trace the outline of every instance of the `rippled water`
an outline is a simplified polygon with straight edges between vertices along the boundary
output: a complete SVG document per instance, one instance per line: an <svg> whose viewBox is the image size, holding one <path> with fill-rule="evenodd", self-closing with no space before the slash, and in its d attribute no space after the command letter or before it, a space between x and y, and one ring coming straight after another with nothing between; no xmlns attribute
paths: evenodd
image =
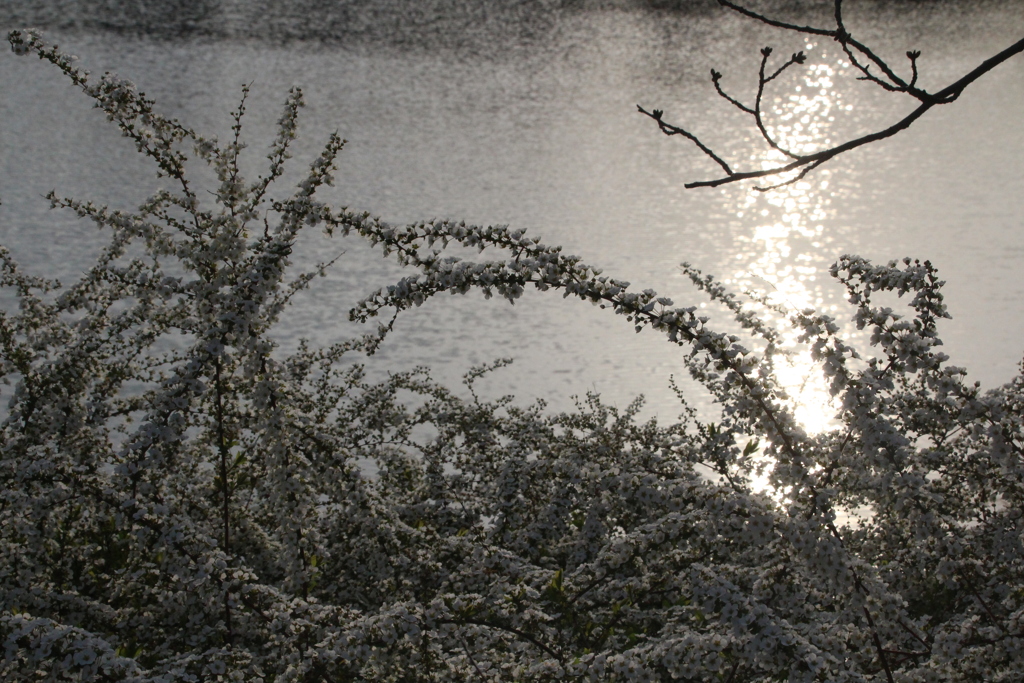
<svg viewBox="0 0 1024 683"><path fill-rule="evenodd" d="M960 101L932 112L898 137L838 158L800 184L761 195L746 185L685 191L683 182L715 176L717 167L686 142L661 136L634 105L665 109L665 119L691 127L738 164L756 168L769 159L749 121L716 96L707 75L712 67L724 73L723 85L738 97L751 98L762 45L774 45L779 55L806 49L809 63L773 85L774 123L791 144L805 147L886 126L912 107L855 79L831 45L808 43L700 3L663 3L684 9L653 10L638 3L438 2L409 14L399 2L351 3L296 4L263 2L263 15L244 3L181 3L194 14L170 32L142 36L130 30L134 15L116 15L105 30L92 14L33 15L31 3L0 18L49 24L49 36L93 71L112 70L133 80L168 112L200 131L226 135L243 83L253 83L246 121L254 174L288 88L299 84L308 98L294 168L313 157L333 129L349 140L330 200L398 222L441 217L524 228L639 288L652 288L682 304L701 303L677 265L684 260L741 288L769 290L783 303L848 312L841 290L830 281L827 267L844 252L884 261L907 255L931 259L941 270L953 319L941 328L949 354L987 387L1009 380L1024 351L1024 125L1024 59L1018 56L969 88ZM667 379L682 372L680 350L652 333L636 335L623 318L549 293L532 293L514 307L476 295L439 298L406 316L371 366L378 372L426 364L450 384L472 365L511 355L517 362L490 379L489 392L543 397L563 409L574 395L593 389L622 407L640 392L649 396L647 413L673 418L679 409ZM132 209L156 184L131 146L51 67L6 53L0 61L0 238L27 267L68 276L82 270L102 240L92 227L45 208L48 189ZM850 29L902 68L906 49L920 49L923 86L937 90L1024 34L1024 15L1018 2L863 3L846 4ZM308 265L345 250L333 272L297 303L279 334L286 348L304 336L322 344L352 333L346 311L359 296L402 275L360 244L326 240L317 234L304 240L295 260ZM789 382L804 387L808 425L821 424L807 368L797 363Z"/></svg>

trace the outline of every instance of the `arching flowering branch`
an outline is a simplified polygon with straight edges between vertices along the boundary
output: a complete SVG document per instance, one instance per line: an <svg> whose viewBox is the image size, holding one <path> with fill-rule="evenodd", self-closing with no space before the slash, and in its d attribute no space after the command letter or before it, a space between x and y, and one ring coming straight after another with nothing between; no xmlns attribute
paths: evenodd
<svg viewBox="0 0 1024 683"><path fill-rule="evenodd" d="M673 308L673 302L649 289L638 292L628 291L630 283L602 275L600 270L582 263L578 257L561 254L561 247L551 247L502 226L480 227L440 220L395 228L364 216L347 214L323 217L339 230L354 230L376 243L382 243L385 253L399 252L401 263L419 268L422 274L409 276L363 300L350 314L350 318L364 323L388 307L398 311L420 305L436 293L463 293L478 287L488 298L495 292L514 303L530 285L542 291L550 289L561 290L565 297L574 296L626 317L638 332L648 326L665 334L669 340L689 349L688 363L691 373L708 385L720 400L770 438L789 461L804 462L801 445L806 436L782 401L784 396L770 372L765 372L764 359L741 344L739 337L714 331L706 326L708 318L695 315L696 307ZM508 261L472 262L430 251L421 255L420 247L436 243L456 242L469 247L498 247L514 254Z"/></svg>
<svg viewBox="0 0 1024 683"><path fill-rule="evenodd" d="M717 93L741 111L752 116L761 136L769 147L784 154L789 159L770 168L746 171L736 170L691 131L664 120L664 112L659 109L648 110L637 104L638 111L654 120L663 133L670 136L679 135L692 141L706 155L721 167L725 173L723 177L686 183L685 188L715 187L743 180L764 178L794 172L795 176L777 183L755 187L759 192L777 188L800 180L810 172L838 155L868 144L891 137L910 126L933 107L955 101L968 86L1003 62L1024 51L1024 38L991 57L957 80L943 88L933 92L917 87L919 50L911 50L905 53L910 63L910 78L906 79L865 44L854 38L845 25L842 13L842 0L834 0L835 28L827 29L798 25L773 19L729 0L718 0L721 5L770 26L798 33L830 38L839 44L852 64L861 74L857 79L873 83L889 92L905 94L920 103L915 109L898 121L881 130L811 153L798 153L786 148L771 135L764 122L763 98L765 86L794 64L803 64L806 56L799 51L772 72L767 70L772 47L763 48L754 105L747 105L724 90L721 84L722 74L712 68L711 77Z"/></svg>

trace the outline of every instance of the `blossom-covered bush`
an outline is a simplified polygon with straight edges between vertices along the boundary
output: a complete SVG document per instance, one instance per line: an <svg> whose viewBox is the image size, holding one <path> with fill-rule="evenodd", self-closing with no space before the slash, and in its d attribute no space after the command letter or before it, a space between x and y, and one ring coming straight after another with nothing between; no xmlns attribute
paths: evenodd
<svg viewBox="0 0 1024 683"><path fill-rule="evenodd" d="M836 429L808 436L793 418L772 369L779 335L713 279L687 269L697 286L732 310L752 340L713 331L697 311L619 281L518 231L441 221L400 226L319 202L315 191L329 181L343 141L333 136L288 200L267 195L288 157L303 96L295 89L286 102L264 176L247 181L238 168L242 106L226 145L166 118L128 82L108 74L95 80L31 31L8 36L16 53L37 55L63 71L153 163L170 186L130 213L50 194L50 202L108 230L111 241L89 272L69 286L26 273L2 250L0 280L20 306L0 314L0 364L14 391L3 423L0 510L0 675L4 680L163 681L454 681L458 680L931 681L1024 681L1024 377L984 395L937 351L936 322L947 315L934 268L917 260L880 266L844 256L831 271L848 288L857 326L870 331L873 354L860 354L840 338L835 320L808 310L790 314L829 382L838 410ZM666 335L722 406L721 422L661 426L589 398L571 415L476 398L472 383L504 361L467 373L468 399L435 384L425 371L397 373L381 384L369 382L351 355L375 350L400 312L438 293L478 289L513 301L529 286L592 302ZM392 316L366 337L283 356L268 335L287 303L322 269L288 279L289 257L298 232L308 226L373 243L417 273L366 297L350 314L355 320ZM506 259L474 262L444 255L448 243L506 253ZM188 166L206 163L218 178L210 193L193 185ZM893 291L910 299L906 315L874 304L876 293ZM762 456L773 463L764 492L751 487Z"/></svg>

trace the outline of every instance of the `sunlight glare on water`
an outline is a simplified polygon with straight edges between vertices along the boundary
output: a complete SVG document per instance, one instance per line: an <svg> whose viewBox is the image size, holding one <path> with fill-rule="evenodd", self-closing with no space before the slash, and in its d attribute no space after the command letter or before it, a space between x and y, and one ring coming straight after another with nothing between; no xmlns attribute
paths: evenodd
<svg viewBox="0 0 1024 683"><path fill-rule="evenodd" d="M746 193L737 209L737 217L757 215L749 249L738 256L745 264L735 274L733 282L748 290L761 291L767 289L767 304L760 313L782 332L782 348L787 355L777 357L777 377L788 395L796 418L808 433L815 434L833 427L835 410L819 366L812 359L809 350L798 341L799 331L790 325L781 311L798 311L823 308L824 301L818 282L829 277L818 269L820 260L813 250L820 249L824 223L830 216L829 169L825 168L800 180L796 172L766 179L765 186L791 182L763 193ZM812 153L829 144L828 123L834 119L832 112L841 107L840 96L832 88L835 71L830 64L809 65L788 101L777 99L767 113L774 124L766 127L781 149L796 154ZM782 150L770 148L751 160L765 170L791 160Z"/></svg>

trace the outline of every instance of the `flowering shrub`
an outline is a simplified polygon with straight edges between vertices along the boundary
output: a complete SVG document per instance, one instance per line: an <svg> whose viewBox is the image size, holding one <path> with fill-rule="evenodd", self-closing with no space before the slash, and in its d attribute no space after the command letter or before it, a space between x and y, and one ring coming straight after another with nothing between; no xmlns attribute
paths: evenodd
<svg viewBox="0 0 1024 683"><path fill-rule="evenodd" d="M947 316L935 271L927 261L878 266L851 255L831 271L849 289L857 326L870 330L874 355L860 354L840 338L834 320L809 310L790 314L829 380L840 428L813 436L800 429L772 372L778 334L713 279L687 268L697 286L732 310L753 341L713 331L693 307L679 308L650 290L640 291L518 231L441 221L395 227L364 213L333 209L314 197L330 179L342 141L333 136L289 199L268 198L294 140L302 92L289 94L264 176L246 181L238 167L243 97L228 144L209 139L162 115L130 83L108 74L96 81L30 30L10 33L13 50L52 62L104 112L172 184L131 213L51 194L49 201L110 231L110 243L91 270L70 286L27 274L0 250L0 283L16 296L20 308L0 314L0 368L15 388L2 429L0 521L0 674L5 680L246 681L658 680L721 681L1020 681L1024 675L1024 377L984 395L937 351L936 321ZM461 398L415 370L370 384L350 355L375 350L401 311L441 292L481 291L514 301L529 286L589 301L666 335L723 407L720 423L641 424L636 404L619 413L591 395L572 415L476 398L473 382L505 361L466 374L471 399ZM355 320L392 316L364 337L280 357L268 333L291 298L328 264L288 280L289 254L301 228L320 225L329 234L369 240L418 273L368 296L350 313ZM472 262L444 255L448 243L505 253L506 259ZM208 163L218 181L210 199L189 180L188 163ZM872 297L887 290L909 297L909 315L874 305ZM759 449L773 462L767 493L752 489ZM837 522L837 510L857 508L865 514Z"/></svg>

